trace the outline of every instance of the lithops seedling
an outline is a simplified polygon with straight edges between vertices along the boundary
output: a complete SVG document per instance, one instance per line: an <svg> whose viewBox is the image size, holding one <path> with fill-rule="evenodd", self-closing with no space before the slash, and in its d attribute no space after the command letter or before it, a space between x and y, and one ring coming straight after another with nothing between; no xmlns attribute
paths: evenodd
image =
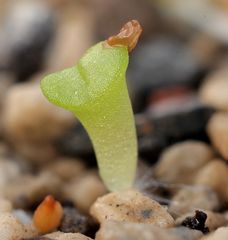
<svg viewBox="0 0 228 240"><path fill-rule="evenodd" d="M142 30L140 25L135 19L124 25L119 34L111 37L107 40L99 43L89 49L86 53L76 65L63 71L51 74L45 77L41 82L41 87L44 94L50 102L69 110L79 119L87 131L92 141L95 151L101 177L106 185L111 190L116 190L125 189L131 187L133 183L135 175L137 159L137 144L134 117L125 78L129 57L129 53L136 45Z"/></svg>

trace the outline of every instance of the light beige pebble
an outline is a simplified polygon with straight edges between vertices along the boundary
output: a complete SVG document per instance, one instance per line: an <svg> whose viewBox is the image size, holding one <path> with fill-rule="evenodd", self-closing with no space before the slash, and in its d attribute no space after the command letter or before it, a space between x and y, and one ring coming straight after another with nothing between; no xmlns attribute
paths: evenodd
<svg viewBox="0 0 228 240"><path fill-rule="evenodd" d="M210 188L206 186L200 186L197 185L193 186L188 186L184 187L174 195L170 204L169 208L169 212L174 216L179 216L197 209L210 210L217 210L219 207L219 200L217 194Z"/></svg>
<svg viewBox="0 0 228 240"><path fill-rule="evenodd" d="M71 182L66 184L64 189L65 197L68 199L73 201L77 207L79 209L83 212L88 213L89 209L93 203L97 200L97 198L103 195L108 191L100 179L96 174L88 172L88 173L78 178L73 179Z"/></svg>
<svg viewBox="0 0 228 240"><path fill-rule="evenodd" d="M206 226L210 229L208 230L212 231L220 227L224 226L228 224L228 222L224 215L222 214L210 211L205 211L205 212L207 215Z"/></svg>
<svg viewBox="0 0 228 240"><path fill-rule="evenodd" d="M213 231L218 228L224 226L228 223L224 215L222 214L210 211L205 211L201 209L197 209L202 211L207 214L207 218L205 224L205 226L209 228L209 231ZM176 226L181 225L181 224L186 217L191 217L195 216L195 212L190 212L188 213L183 215L175 220L175 224L178 225Z"/></svg>
<svg viewBox="0 0 228 240"><path fill-rule="evenodd" d="M217 71L209 76L202 85L200 89L200 95L202 102L219 110L226 111L228 111L228 96L227 92L228 86L228 69L223 69L225 70L221 70Z"/></svg>
<svg viewBox="0 0 228 240"><path fill-rule="evenodd" d="M187 229L189 228L172 228L166 229L155 226L150 224L136 223L125 222L109 221L105 221L101 226L100 230L96 233L96 240L187 240L185 239L191 240L195 240L199 239L202 235L202 233L198 231Z"/></svg>
<svg viewBox="0 0 228 240"><path fill-rule="evenodd" d="M9 200L2 198L0 198L0 213L7 212L11 212L12 210L12 204Z"/></svg>
<svg viewBox="0 0 228 240"><path fill-rule="evenodd" d="M11 181L12 181L21 175L21 171L20 167L18 163L9 159L3 158L1 158L0 161L0 195L2 195L4 190Z"/></svg>
<svg viewBox="0 0 228 240"><path fill-rule="evenodd" d="M46 238L45 239L47 238L47 240L50 238L50 240L92 240L92 239L82 234L78 233L68 233L58 232L55 232L45 235Z"/></svg>
<svg viewBox="0 0 228 240"><path fill-rule="evenodd" d="M69 158L65 157L60 157L46 166L46 167L48 170L48 171L52 172L60 177L61 179L66 180L66 181L82 175L85 173L85 165L82 160L78 159Z"/></svg>
<svg viewBox="0 0 228 240"><path fill-rule="evenodd" d="M228 160L228 113L215 113L209 121L208 125L207 126L207 131L210 138L212 142L215 147L223 157L227 160Z"/></svg>
<svg viewBox="0 0 228 240"><path fill-rule="evenodd" d="M3 240L19 240L25 238L32 237L38 234L34 227L31 225L24 225L15 218L12 214L8 213L4 213L0 214L0 239Z"/></svg>
<svg viewBox="0 0 228 240"><path fill-rule="evenodd" d="M7 136L15 141L46 141L53 140L62 135L67 128L71 127L74 122L74 118L71 113L55 106L47 101L43 95L41 91L39 83L24 83L22 84L17 84L12 87L7 94L4 109L4 125L6 132Z"/></svg>
<svg viewBox="0 0 228 240"><path fill-rule="evenodd" d="M51 72L55 71L59 71L70 66L74 66L80 58L90 46L92 46L94 41L93 36L94 21L93 17L93 13L86 7L81 6L78 1L76 4L72 0L70 4L64 4L60 7L61 13L59 16L59 22L58 29L55 40L52 45L52 48L48 57L47 67ZM67 1L61 0L63 2Z"/></svg>
<svg viewBox="0 0 228 240"><path fill-rule="evenodd" d="M13 84L14 80L12 76L7 73L1 72L0 73L0 136L2 136L3 132L3 126L2 121L3 117L2 108L5 101L5 97L10 86ZM0 6L2 7L2 5L0 2Z"/></svg>
<svg viewBox="0 0 228 240"><path fill-rule="evenodd" d="M217 159L210 162L205 166L201 169L197 176L196 175L195 182L196 184L208 186L214 190L218 195L220 200L225 203L228 203L228 187L227 189L228 183L228 165L224 162L221 160Z"/></svg>
<svg viewBox="0 0 228 240"><path fill-rule="evenodd" d="M26 208L37 203L41 202L45 196L51 194L55 196L58 196L58 194L61 194L61 182L59 178L55 175L47 172L44 172L37 175L34 175L26 174L18 178L14 181L7 185L5 189L4 194L5 197L10 200L15 208Z"/></svg>
<svg viewBox="0 0 228 240"><path fill-rule="evenodd" d="M110 193L102 197L98 198L96 202L92 206L90 210L91 215L98 220L101 224L108 220L114 220L124 222L149 223L155 226L164 227L172 227L174 224L174 220L164 207L163 207L157 202L146 196L140 192L133 190L129 190L125 191L117 192Z"/></svg>
<svg viewBox="0 0 228 240"><path fill-rule="evenodd" d="M178 143L166 149L162 154L158 162L155 167L154 171L155 177L162 181L173 183L192 183L197 172L214 157L214 153L210 147L206 144L202 142L198 141L187 141Z"/></svg>
<svg viewBox="0 0 228 240"><path fill-rule="evenodd" d="M219 228L214 232L200 239L201 240L227 240L228 238L228 227L223 227Z"/></svg>
<svg viewBox="0 0 228 240"><path fill-rule="evenodd" d="M30 142L24 141L19 141L21 142L17 142L13 147L14 151L23 159L27 161L28 163L32 163L31 162L39 165L43 165L54 160L58 155L56 148L55 148L51 142L34 142L28 141Z"/></svg>

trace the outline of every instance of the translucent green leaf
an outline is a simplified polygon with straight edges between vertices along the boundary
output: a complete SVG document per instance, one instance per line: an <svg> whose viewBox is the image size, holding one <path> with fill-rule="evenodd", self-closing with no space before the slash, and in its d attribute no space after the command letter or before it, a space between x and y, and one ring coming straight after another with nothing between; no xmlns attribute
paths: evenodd
<svg viewBox="0 0 228 240"><path fill-rule="evenodd" d="M95 151L99 167L100 174L107 187L111 190L117 190L131 187L133 183L136 169L137 147L134 119L126 84L125 76L128 63L128 52L126 47L117 47L107 48L103 46L102 42L89 49L89 50L76 66L47 76L41 81L41 87L44 94L51 102L66 109L72 111L85 127L92 141Z"/></svg>

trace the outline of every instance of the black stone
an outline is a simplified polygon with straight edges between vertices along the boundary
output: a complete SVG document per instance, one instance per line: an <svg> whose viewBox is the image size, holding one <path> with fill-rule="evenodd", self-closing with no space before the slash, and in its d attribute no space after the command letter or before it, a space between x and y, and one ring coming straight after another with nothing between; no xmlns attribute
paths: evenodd
<svg viewBox="0 0 228 240"><path fill-rule="evenodd" d="M27 2L25 3L16 3L9 8L9 12L6 15L0 36L0 69L4 69L13 73L19 81L23 81L42 68L48 48L54 36L55 30L55 17L52 11L44 4L32 2Z"/></svg>
<svg viewBox="0 0 228 240"><path fill-rule="evenodd" d="M135 115L137 132L138 138L139 154L142 158L147 159L151 162L155 162L161 151L166 147L177 142L189 139L200 140L205 142L209 142L205 128L209 119L215 110L200 103L194 95L185 103L180 100L180 104L173 108L168 106L166 111L157 112L149 111ZM70 156L80 156L89 160L87 161L95 165L94 151L90 140L84 128L78 123L77 126L66 134L63 138L57 141L57 149L63 154Z"/></svg>
<svg viewBox="0 0 228 240"><path fill-rule="evenodd" d="M63 218L59 227L59 230L66 233L81 233L90 236L94 236L97 229L97 226L92 220L89 216L84 215L77 210L76 208L72 207L64 207L64 213Z"/></svg>
<svg viewBox="0 0 228 240"><path fill-rule="evenodd" d="M196 212L195 210L195 216L191 217L186 217L182 223L181 225L189 228L192 229L198 230L204 233L205 234L209 232L209 228L205 226L205 223L207 218L207 214L201 211L197 210Z"/></svg>

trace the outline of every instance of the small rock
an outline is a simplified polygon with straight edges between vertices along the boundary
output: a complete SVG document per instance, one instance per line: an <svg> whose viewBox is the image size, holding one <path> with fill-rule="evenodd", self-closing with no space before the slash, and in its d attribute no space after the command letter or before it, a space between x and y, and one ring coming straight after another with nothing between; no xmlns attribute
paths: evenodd
<svg viewBox="0 0 228 240"><path fill-rule="evenodd" d="M24 154L28 153L31 155L32 151L25 150L32 148L34 151L33 157L41 159L39 152L35 151L36 148L40 150L44 149L51 152L49 144L63 134L75 121L72 114L49 103L42 94L38 83L24 83L22 84L18 84L10 88L6 97L3 113L4 118L3 121L6 138L10 140L14 144L18 151Z"/></svg>
<svg viewBox="0 0 228 240"><path fill-rule="evenodd" d="M50 141L55 139L60 136L67 128L71 127L74 122L72 114L51 104L46 100L41 91L40 87L38 83L24 83L22 84L17 84L11 88L7 95L6 103L4 107L4 122L6 130L7 136L13 138L18 141Z"/></svg>
<svg viewBox="0 0 228 240"><path fill-rule="evenodd" d="M24 224L28 224L32 222L32 217L31 213L28 212L22 209L16 209L12 211L13 216L15 216L20 222Z"/></svg>
<svg viewBox="0 0 228 240"><path fill-rule="evenodd" d="M212 142L215 147L224 158L228 160L228 113L215 113L210 120L207 127L207 131L210 138Z"/></svg>
<svg viewBox="0 0 228 240"><path fill-rule="evenodd" d="M16 240L25 238L32 237L38 234L36 230L31 226L27 225L24 225L17 220L14 216L8 213L2 213L4 214L0 214L0 235L2 240Z"/></svg>
<svg viewBox="0 0 228 240"><path fill-rule="evenodd" d="M183 227L179 228L170 228L166 229L155 226L150 224L138 223L127 222L109 221L105 221L102 225L96 236L96 240L121 240L119 239L128 240L184 240L197 240L202 234L198 231L188 229Z"/></svg>
<svg viewBox="0 0 228 240"><path fill-rule="evenodd" d="M208 210L215 210L219 208L219 201L216 193L211 189L207 187L203 186L184 186L180 191L175 194L171 201L169 208L169 212L171 212L173 216L174 215L175 215L179 216L187 213L197 209Z"/></svg>
<svg viewBox="0 0 228 240"><path fill-rule="evenodd" d="M67 233L57 232L53 232L55 233L51 233L44 236L48 238L46 239L55 240L92 240L92 239L82 234L78 233Z"/></svg>
<svg viewBox="0 0 228 240"><path fill-rule="evenodd" d="M82 160L70 158L62 157L57 159L53 162L52 162L46 166L48 170L49 171L59 176L62 180L67 181L76 177L78 177L85 173L85 166L82 161Z"/></svg>
<svg viewBox="0 0 228 240"><path fill-rule="evenodd" d="M0 213L7 212L11 212L12 210L12 203L10 201L3 198L0 198Z"/></svg>
<svg viewBox="0 0 228 240"><path fill-rule="evenodd" d="M22 172L18 163L9 159L5 158L7 159L0 159L0 195L3 195L4 190L8 185L9 183L13 181L20 176Z"/></svg>
<svg viewBox="0 0 228 240"><path fill-rule="evenodd" d="M75 208L71 207L65 207L64 210L64 214L60 225L59 228L60 231L66 233L80 233L85 234L90 231L89 230L90 225L89 218L86 216L78 212Z"/></svg>
<svg viewBox="0 0 228 240"><path fill-rule="evenodd" d="M47 68L50 72L59 71L62 69L67 68L76 64L76 63L90 46L93 45L94 23L93 15L89 9L82 6L82 4L76 3L68 1L68 7L66 3L65 6L61 7L58 21L58 29L55 40L53 42L51 51L49 53L47 63Z"/></svg>
<svg viewBox="0 0 228 240"><path fill-rule="evenodd" d="M91 215L98 220L101 224L108 220L112 220L124 222L149 223L155 226L165 227L169 227L173 226L174 222L173 218L169 214L160 204L139 192L135 190L126 191L110 193L102 197L98 198L96 202L92 206L90 210Z"/></svg>
<svg viewBox="0 0 228 240"><path fill-rule="evenodd" d="M89 173L81 177L73 179L71 182L66 184L64 190L63 190L65 194L65 198L70 200L74 202L78 209L85 213L88 213L90 206L95 202L97 198L105 194L107 190L106 189L104 185L98 177L98 176L92 173L93 174Z"/></svg>
<svg viewBox="0 0 228 240"><path fill-rule="evenodd" d="M228 239L228 227L223 227L219 228L214 232L200 239L201 240L223 240Z"/></svg>
<svg viewBox="0 0 228 240"><path fill-rule="evenodd" d="M223 69L216 72L210 75L205 81L201 87L200 92L200 96L203 102L208 105L222 111L228 111L228 96L227 92L228 86L228 71L227 69Z"/></svg>
<svg viewBox="0 0 228 240"><path fill-rule="evenodd" d="M145 44L140 47L134 52L129 70L129 83L133 93L137 98L134 102L141 102L141 98L145 100L148 99L148 93L150 93L150 90L154 91L158 89L165 88L173 86L193 86L199 83L200 77L204 71L204 68L196 57L188 47L180 41L176 39L172 38L163 37L154 39L146 44Z"/></svg>
<svg viewBox="0 0 228 240"><path fill-rule="evenodd" d="M14 73L18 80L25 80L35 72L42 68L47 51L55 32L55 19L54 14L43 1L41 2L24 0L24 1L9 3L9 11L6 15L1 35L0 67Z"/></svg>
<svg viewBox="0 0 228 240"><path fill-rule="evenodd" d="M61 182L59 178L55 175L47 172L43 172L36 176L28 174L24 174L23 176L16 178L5 186L4 192L4 196L11 201L14 207L17 208L27 208L33 206L38 203L40 203L43 199L45 197L50 194L57 196L60 194L61 184Z"/></svg>
<svg viewBox="0 0 228 240"><path fill-rule="evenodd" d="M209 229L209 232L211 232L220 227L225 226L228 222L224 215L223 214L210 211L203 211L203 212L206 216L205 227ZM198 214L200 219L197 220L194 216L194 215L196 216L197 215L193 213L195 212L189 212L188 214L184 214L184 215L180 217L175 220L176 225L184 225L182 224L185 220L186 225L191 224L195 224L199 227L198 225L201 218L202 218L202 214L199 214ZM200 212L202 213L202 211L197 211ZM202 228L202 225L201 226Z"/></svg>
<svg viewBox="0 0 228 240"><path fill-rule="evenodd" d="M217 193L219 197L222 202L227 203L228 201L228 189L223 186L228 186L228 167L226 163L221 160L217 159L210 162L201 169L196 177L195 182L197 184L209 186L211 188Z"/></svg>
<svg viewBox="0 0 228 240"><path fill-rule="evenodd" d="M205 227L205 223L207 219L207 214L201 211L197 210L196 212L195 210L195 215L190 217L187 217L182 221L181 225L189 228L192 229L198 230L205 234L209 232L209 229L206 225Z"/></svg>
<svg viewBox="0 0 228 240"><path fill-rule="evenodd" d="M213 231L220 227L227 225L228 221L227 220L223 214L210 211L205 211L205 212L207 215L207 219L205 224L209 229L209 231Z"/></svg>
<svg viewBox="0 0 228 240"><path fill-rule="evenodd" d="M171 183L192 183L198 171L214 157L214 154L211 148L206 144L202 142L198 141L186 141L184 142L178 143L166 149L162 154L155 168L154 172L156 177L160 180Z"/></svg>

